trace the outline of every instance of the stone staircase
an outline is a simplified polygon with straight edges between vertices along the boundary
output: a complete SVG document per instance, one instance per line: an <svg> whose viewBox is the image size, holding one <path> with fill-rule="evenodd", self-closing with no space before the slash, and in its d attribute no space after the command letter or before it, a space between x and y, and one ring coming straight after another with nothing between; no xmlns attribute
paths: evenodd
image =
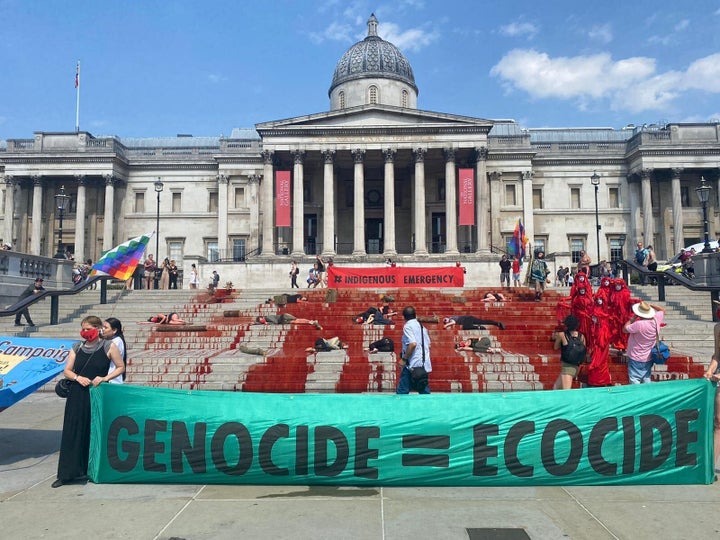
<svg viewBox="0 0 720 540"><path fill-rule="evenodd" d="M104 318L112 316L122 320L128 345L128 383L184 389L279 392L394 392L397 374L395 353L368 354L369 344L383 336L392 338L399 352L403 317L397 316L398 324L387 326L367 326L352 324L353 316L378 303L378 290L339 290L336 302L326 303L326 290L301 291L310 300L279 309L264 302L278 290L247 290L234 292L229 296L211 300L203 290L144 291L108 291L108 304L99 305L99 291L86 291L77 296L60 299L60 325L51 326L43 322L49 321L49 300L30 307L37 328L14 328L12 318L0 319L0 334L65 338L76 338L82 317L92 314ZM550 389L560 369L558 356L549 338L556 324L555 306L570 289L550 290L542 302L536 303L526 288L508 292L509 302L488 305L481 298L491 288L478 289L408 290L391 291L399 312L404 305L415 305L419 315L443 317L449 315L473 314L481 318L504 322L505 331L489 325L487 330L445 331L440 323L426 323L432 342L432 389L436 392L476 392ZM668 297L667 325L661 332L673 348L673 355L666 366L655 366L655 379L699 377L713 349L711 318L699 309L708 296L695 298L685 291L690 307L679 303L683 295ZM316 319L324 326L322 331L308 325L251 325L257 315L286 311L299 318ZM454 351L454 344L459 337L488 336L502 352L487 354ZM146 324L147 318L159 312L175 312L201 331ZM309 354L304 351L318 338L338 336L350 346L345 350ZM627 384L626 366L620 354L612 354L610 367L614 383ZM652 288L636 287L632 292L637 298L652 295ZM265 355L242 353L240 346L264 349Z"/></svg>

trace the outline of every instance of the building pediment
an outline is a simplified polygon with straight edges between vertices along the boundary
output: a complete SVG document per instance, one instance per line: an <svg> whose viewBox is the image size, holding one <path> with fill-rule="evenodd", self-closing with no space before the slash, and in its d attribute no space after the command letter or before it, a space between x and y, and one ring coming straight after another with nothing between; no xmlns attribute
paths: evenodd
<svg viewBox="0 0 720 540"><path fill-rule="evenodd" d="M457 115L382 105L367 105L358 107L303 116L257 124L256 128L261 137L283 133L295 133L300 132L315 133L324 131L350 130L373 130L384 129L389 131L413 129L422 131L427 129L447 131L451 132L455 130L488 133L494 124L489 120Z"/></svg>

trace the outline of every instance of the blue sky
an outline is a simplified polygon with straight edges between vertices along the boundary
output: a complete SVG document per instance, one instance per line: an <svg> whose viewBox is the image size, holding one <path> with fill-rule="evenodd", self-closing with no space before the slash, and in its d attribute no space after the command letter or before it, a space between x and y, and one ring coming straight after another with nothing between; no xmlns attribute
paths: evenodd
<svg viewBox="0 0 720 540"><path fill-rule="evenodd" d="M379 35L399 47L412 65L419 90L418 108L490 119L513 118L526 127L622 127L628 124L719 121L720 117L720 0L694 0L687 2L652 0L589 2L566 1L406 0L353 0L177 1L0 0L0 138L31 138L34 131L74 131L76 102L74 83L76 61L81 60L80 129L98 135L129 137L172 136L179 133L207 136L229 135L233 127L251 128L257 123L329 110L328 90L336 63L352 44L366 37L368 16L374 11L379 21Z"/></svg>

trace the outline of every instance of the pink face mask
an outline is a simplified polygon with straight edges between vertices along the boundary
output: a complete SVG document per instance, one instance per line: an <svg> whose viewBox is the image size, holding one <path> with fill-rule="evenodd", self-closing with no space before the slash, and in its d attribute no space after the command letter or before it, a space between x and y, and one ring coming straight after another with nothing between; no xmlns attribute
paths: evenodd
<svg viewBox="0 0 720 540"><path fill-rule="evenodd" d="M80 331L80 335L84 340L89 341L93 341L97 339L99 335L99 330L96 328L91 328L89 329L83 329Z"/></svg>

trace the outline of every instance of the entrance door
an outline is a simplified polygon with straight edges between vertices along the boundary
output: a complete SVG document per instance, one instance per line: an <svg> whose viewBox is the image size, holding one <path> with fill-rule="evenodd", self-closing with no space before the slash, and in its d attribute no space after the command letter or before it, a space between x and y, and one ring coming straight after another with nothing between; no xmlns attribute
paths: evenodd
<svg viewBox="0 0 720 540"><path fill-rule="evenodd" d="M432 213L431 223L432 225L432 236L431 253L444 253L446 246L446 213Z"/></svg>
<svg viewBox="0 0 720 540"><path fill-rule="evenodd" d="M318 253L317 248L317 240L318 222L316 214L305 214L304 217L305 244L304 248L305 254L314 255Z"/></svg>
<svg viewBox="0 0 720 540"><path fill-rule="evenodd" d="M383 218L367 218L365 221L365 234L366 254L380 254L384 251L383 240Z"/></svg>

